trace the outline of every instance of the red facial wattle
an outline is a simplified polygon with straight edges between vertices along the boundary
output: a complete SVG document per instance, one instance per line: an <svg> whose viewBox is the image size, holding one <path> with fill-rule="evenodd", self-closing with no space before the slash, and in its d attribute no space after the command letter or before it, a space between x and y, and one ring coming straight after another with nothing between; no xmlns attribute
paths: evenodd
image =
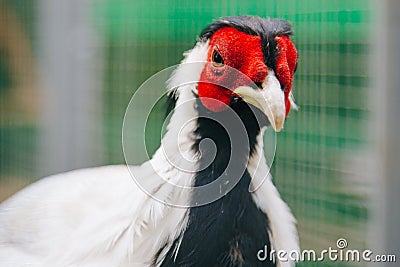
<svg viewBox="0 0 400 267"><path fill-rule="evenodd" d="M276 70L276 75L280 83L283 87L285 96L286 116L287 116L290 110L290 104L289 95L292 89L293 84L294 73L296 69L298 54L297 56L297 51L294 45L291 41L289 37L285 36L284 36L274 38L278 43L279 55L277 59Z"/></svg>

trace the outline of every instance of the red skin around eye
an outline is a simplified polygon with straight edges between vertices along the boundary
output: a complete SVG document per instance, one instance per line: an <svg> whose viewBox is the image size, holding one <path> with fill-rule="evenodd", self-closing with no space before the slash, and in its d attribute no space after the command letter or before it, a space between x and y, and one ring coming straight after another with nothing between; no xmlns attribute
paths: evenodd
<svg viewBox="0 0 400 267"><path fill-rule="evenodd" d="M264 62L264 58L261 46L261 38L257 36L249 35L232 28L222 28L213 34L210 40L210 47L208 54L207 61L211 63L214 49L220 54L224 61L223 67L217 67L210 63L206 64L201 74L198 86L198 93L203 105L212 111L217 112L227 109L231 101L235 94L232 90L242 85L250 85L254 82L262 82L268 73L268 69ZM239 72L243 73L241 76Z"/></svg>
<svg viewBox="0 0 400 267"><path fill-rule="evenodd" d="M216 66L211 63L207 63L202 71L198 88L198 92L200 99L205 107L212 111L217 112L227 109L231 101L235 94L232 90L240 86L252 84L254 82L262 82L268 74L268 67L265 65L261 39L259 36L255 36L244 33L232 28L227 27L221 29L214 33L210 40L209 49L207 57L207 62L212 62L212 58L214 50L220 54L224 61L224 66ZM290 102L288 98L292 85L293 75L297 60L297 52L293 44L287 36L276 37L280 51L277 61L277 77L280 82L285 88L285 94L286 114L290 109ZM236 69L245 75L237 75L240 74L232 69Z"/></svg>

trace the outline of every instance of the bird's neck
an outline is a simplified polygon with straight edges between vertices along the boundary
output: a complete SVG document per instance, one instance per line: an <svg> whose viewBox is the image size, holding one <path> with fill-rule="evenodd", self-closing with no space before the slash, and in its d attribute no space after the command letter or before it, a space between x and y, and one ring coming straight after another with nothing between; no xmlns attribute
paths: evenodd
<svg viewBox="0 0 400 267"><path fill-rule="evenodd" d="M216 113L207 111L201 104L197 103L198 116L196 122L195 138L192 149L199 157L197 168L194 178L194 186L198 188L211 185L218 180L217 190L210 189L201 193L211 194L218 193L218 197L197 207L197 200L205 198L194 191L191 197L193 206L189 210L188 224L180 237L174 240L163 261L161 267L186 265L197 266L276 266L273 262L264 263L257 260L256 255L257 251L266 245L270 249L268 216L257 207L249 190L251 179L250 173L247 169L249 160L253 153L257 153L256 146L260 130L259 125L252 116L253 112L239 106L240 114L234 110Z"/></svg>
<svg viewBox="0 0 400 267"><path fill-rule="evenodd" d="M200 186L211 182L226 174L230 177L239 179L246 169L249 159L254 152L257 144L257 137L260 132L260 123L257 119L252 110L245 104L239 107L240 113L233 109L229 109L225 111L216 113L208 110L198 103L198 110L197 127L195 131L196 138L192 149L200 156L198 169L198 173L201 174L202 180L196 179L195 185Z"/></svg>

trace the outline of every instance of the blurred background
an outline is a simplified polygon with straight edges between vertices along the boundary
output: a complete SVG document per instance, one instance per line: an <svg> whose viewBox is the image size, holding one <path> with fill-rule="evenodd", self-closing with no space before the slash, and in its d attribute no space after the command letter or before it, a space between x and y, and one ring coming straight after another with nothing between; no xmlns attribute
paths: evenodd
<svg viewBox="0 0 400 267"><path fill-rule="evenodd" d="M304 249L326 249L330 246L335 247L337 238L346 238L351 249L372 248L385 253L396 253L400 250L398 224L399 216L396 189L400 190L396 173L398 160L391 149L397 149L398 127L393 131L388 120L399 108L392 104L398 94L392 93L389 72L394 73L390 78L396 79L396 54L390 53L400 46L390 45L390 39L399 35L389 34L387 28L393 18L399 22L397 5L386 1L373 2L360 0L326 1L313 0L303 1L288 0L242 1L156 1L98 0L94 1L70 0L0 0L0 201L41 177L75 168L124 163L121 141L123 115L133 93L150 76L163 69L180 62L183 52L193 47L201 30L215 18L231 15L254 15L284 18L292 23L295 33L293 38L300 55L293 91L300 109L291 113L282 132L278 134L277 154L272 169L276 185L298 220L301 245ZM150 123L150 133L146 137L152 152L160 144L159 130L163 121L164 111L160 109ZM301 263L300 266L363 266L363 263L316 263ZM389 71L378 77L373 76L379 66Z"/></svg>

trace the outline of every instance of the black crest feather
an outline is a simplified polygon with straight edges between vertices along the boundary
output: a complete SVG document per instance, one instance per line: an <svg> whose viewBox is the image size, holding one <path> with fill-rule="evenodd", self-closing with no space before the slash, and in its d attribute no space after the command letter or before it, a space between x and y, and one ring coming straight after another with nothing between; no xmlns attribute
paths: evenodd
<svg viewBox="0 0 400 267"><path fill-rule="evenodd" d="M277 48L277 43L274 37L283 36L289 36L293 34L291 26L287 21L280 19L262 18L255 16L238 16L234 17L224 17L216 20L202 31L200 35L200 41L207 41L217 30L227 27L231 27L250 35L259 36L262 41L262 50L264 54L264 60L266 65L274 70L276 67L276 61L279 51Z"/></svg>

